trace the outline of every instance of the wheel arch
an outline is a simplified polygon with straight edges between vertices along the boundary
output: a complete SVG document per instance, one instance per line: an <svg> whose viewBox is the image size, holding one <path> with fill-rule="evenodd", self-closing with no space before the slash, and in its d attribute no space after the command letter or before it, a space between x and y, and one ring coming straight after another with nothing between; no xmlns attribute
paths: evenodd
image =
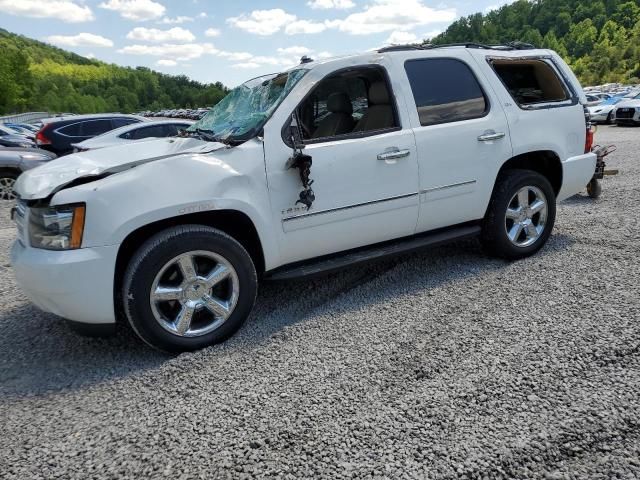
<svg viewBox="0 0 640 480"><path fill-rule="evenodd" d="M114 284L114 299L117 316L122 314L121 290L126 269L133 255L147 239L160 232L172 227L191 224L200 225L216 228L230 235L244 247L252 258L257 272L259 276L265 272L265 258L262 244L258 231L250 218L244 213L237 210L214 210L176 216L152 222L133 231L126 236L119 248L116 260Z"/></svg>
<svg viewBox="0 0 640 480"><path fill-rule="evenodd" d="M531 170L541 174L547 178L551 184L557 197L561 190L563 183L563 170L562 163L558 154L551 150L537 150L520 154L511 158L504 163L497 174L494 185L494 189L500 176L504 171L516 169Z"/></svg>

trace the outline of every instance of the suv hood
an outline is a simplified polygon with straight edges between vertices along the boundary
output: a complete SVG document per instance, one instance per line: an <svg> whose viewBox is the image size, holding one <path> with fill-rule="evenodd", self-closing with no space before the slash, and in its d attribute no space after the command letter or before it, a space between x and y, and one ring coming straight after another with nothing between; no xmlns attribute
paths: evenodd
<svg viewBox="0 0 640 480"><path fill-rule="evenodd" d="M164 138L154 140L77 153L54 160L42 166L26 172L20 176L16 182L14 189L21 199L26 200L44 199L54 194L68 185L79 179L101 178L147 163L168 158L174 156L192 153L207 153L227 147L223 143L207 142L194 138Z"/></svg>

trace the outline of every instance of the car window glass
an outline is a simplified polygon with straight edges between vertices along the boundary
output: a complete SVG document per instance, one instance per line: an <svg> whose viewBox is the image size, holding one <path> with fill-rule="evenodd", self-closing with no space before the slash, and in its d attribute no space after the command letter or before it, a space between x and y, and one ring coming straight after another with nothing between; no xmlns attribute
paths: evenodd
<svg viewBox="0 0 640 480"><path fill-rule="evenodd" d="M82 136L81 128L81 124L79 123L75 123L63 127L59 129L59 132L63 134L64 135L71 137L78 137Z"/></svg>
<svg viewBox="0 0 640 480"><path fill-rule="evenodd" d="M91 137L103 134L113 129L112 125L110 120L103 119L105 120L93 120L80 123L81 128L80 131L82 136Z"/></svg>
<svg viewBox="0 0 640 480"><path fill-rule="evenodd" d="M128 118L113 118L112 120L114 128L119 128L124 126L133 124L138 122L137 120Z"/></svg>
<svg viewBox="0 0 640 480"><path fill-rule="evenodd" d="M444 123L461 121L484 116L487 110L487 103L483 92L475 76L471 70L464 62L453 59L430 59L411 60L405 63L405 67L415 101L421 125L425 126Z"/></svg>

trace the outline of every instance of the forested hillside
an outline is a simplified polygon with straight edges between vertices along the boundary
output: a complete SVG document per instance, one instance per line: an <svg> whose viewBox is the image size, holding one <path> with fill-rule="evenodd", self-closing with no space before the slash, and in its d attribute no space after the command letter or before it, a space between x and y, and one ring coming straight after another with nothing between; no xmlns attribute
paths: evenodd
<svg viewBox="0 0 640 480"><path fill-rule="evenodd" d="M569 62L584 85L600 84L609 82L640 83L640 0L519 0L512 4L486 14L479 13L456 21L442 34L433 39L433 43L457 43L462 42L501 43L518 40L558 51Z"/></svg>
<svg viewBox="0 0 640 480"><path fill-rule="evenodd" d="M206 85L189 79L185 76L171 76L159 73L143 67L127 68L89 59L22 36L16 35L0 28L0 114L33 110L45 110L53 112L66 112L87 113L117 111L126 112L148 109L156 110L163 108L211 106L219 101L226 93L226 88L220 83Z"/></svg>

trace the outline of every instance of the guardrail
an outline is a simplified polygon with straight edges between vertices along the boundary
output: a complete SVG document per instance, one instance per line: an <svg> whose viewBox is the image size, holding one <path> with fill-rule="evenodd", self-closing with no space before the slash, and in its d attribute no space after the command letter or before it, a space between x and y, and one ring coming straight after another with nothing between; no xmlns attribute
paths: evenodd
<svg viewBox="0 0 640 480"><path fill-rule="evenodd" d="M25 113L0 117L0 123L27 123L39 120L50 117L49 112L29 112Z"/></svg>

